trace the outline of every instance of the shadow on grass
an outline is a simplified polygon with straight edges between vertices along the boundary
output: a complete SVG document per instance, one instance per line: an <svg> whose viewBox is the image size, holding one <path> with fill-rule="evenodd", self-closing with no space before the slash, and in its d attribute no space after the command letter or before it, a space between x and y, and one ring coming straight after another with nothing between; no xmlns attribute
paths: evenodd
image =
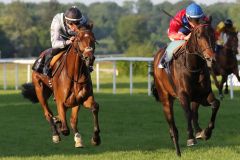
<svg viewBox="0 0 240 160"><path fill-rule="evenodd" d="M74 148L73 134L67 137L62 137L62 141L58 144L51 143L51 135L50 128L43 115L42 110L39 104L34 104L22 98L21 94L0 94L0 124L1 128L0 133L0 158L9 156L14 157L46 156L57 155L98 154L106 152L127 151L132 151L136 150L143 151L155 151L161 149L172 149L172 153L175 154L173 146L168 134L168 128L163 114L161 105L155 102L154 98L143 94L135 94L130 97L129 94L119 94L115 95L109 94L96 94L96 99L100 106L100 111L99 115L102 143L99 147L95 147L90 144L90 140L93 133L92 117L91 112L82 108L79 114L79 129L84 141L85 148L81 149ZM206 142L202 142L193 150L202 148L239 146L239 130L235 125L239 123L240 108L236 107L239 103L239 99L231 100L227 99L222 102L222 107L217 118L217 122L212 139ZM180 136L180 143L182 150L186 150L186 121L181 108L177 102L175 108L175 117ZM202 107L200 111L200 121L203 127L207 125L211 109L206 109ZM51 99L50 106L56 114L56 107ZM68 120L70 112L68 110ZM239 91L236 95L240 96Z"/></svg>

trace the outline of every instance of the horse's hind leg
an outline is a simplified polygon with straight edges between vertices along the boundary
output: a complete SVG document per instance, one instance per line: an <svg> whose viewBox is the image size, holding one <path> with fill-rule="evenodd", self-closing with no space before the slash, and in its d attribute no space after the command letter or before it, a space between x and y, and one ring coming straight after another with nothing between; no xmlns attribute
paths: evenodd
<svg viewBox="0 0 240 160"><path fill-rule="evenodd" d="M78 120L78 118L79 106L76 106L72 108L72 111L70 121L71 127L73 131L74 135L75 147L78 148L82 148L83 146L82 139L80 134L77 128Z"/></svg>
<svg viewBox="0 0 240 160"><path fill-rule="evenodd" d="M60 141L60 137L53 119L53 114L51 110L49 109L48 105L47 100L50 96L52 92L44 83L39 80L37 83L33 80L35 87L36 94L38 98L44 113L46 119L49 123L52 131L52 139L54 143L58 143Z"/></svg>
<svg viewBox="0 0 240 160"><path fill-rule="evenodd" d="M203 130L201 134L201 138L207 140L211 137L212 133L213 128L214 130L215 125L215 121L218 110L220 106L220 101L216 99L213 93L211 92L207 98L207 102L210 104L211 104L212 109L212 113L210 121L208 124L208 126Z"/></svg>
<svg viewBox="0 0 240 160"><path fill-rule="evenodd" d="M176 127L174 119L173 106L173 98L171 97L167 98L162 98L161 100L163 105L163 109L165 117L169 125L170 136L173 142L178 156L182 156L181 155L178 139L179 139L177 127Z"/></svg>
<svg viewBox="0 0 240 160"><path fill-rule="evenodd" d="M202 129L201 128L199 125L198 120L198 115L199 103L193 102L191 103L192 107L192 114L193 112L192 116L192 120L195 131L195 136L197 139L202 137L201 136L200 137Z"/></svg>
<svg viewBox="0 0 240 160"><path fill-rule="evenodd" d="M227 75L222 75L222 77L219 87L219 93L220 99L224 99L222 98L224 97L222 92L224 83L227 81Z"/></svg>
<svg viewBox="0 0 240 160"><path fill-rule="evenodd" d="M228 94L229 93L227 81L226 81L225 85L224 94Z"/></svg>
<svg viewBox="0 0 240 160"><path fill-rule="evenodd" d="M98 103L94 101L94 97L92 96L91 96L83 103L84 107L91 109L91 110L93 114L94 130L94 134L91 140L91 143L94 145L100 145L101 141L100 134L99 136L100 132L100 131L98 119L99 105Z"/></svg>

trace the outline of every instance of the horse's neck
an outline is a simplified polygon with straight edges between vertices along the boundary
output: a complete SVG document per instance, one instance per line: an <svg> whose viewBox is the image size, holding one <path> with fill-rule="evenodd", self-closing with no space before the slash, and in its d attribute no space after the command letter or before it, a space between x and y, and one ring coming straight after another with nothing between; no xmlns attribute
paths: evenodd
<svg viewBox="0 0 240 160"><path fill-rule="evenodd" d="M197 43L196 43L194 38L192 35L187 42L186 45L186 52L189 53L193 53L197 51L196 48L197 50Z"/></svg>

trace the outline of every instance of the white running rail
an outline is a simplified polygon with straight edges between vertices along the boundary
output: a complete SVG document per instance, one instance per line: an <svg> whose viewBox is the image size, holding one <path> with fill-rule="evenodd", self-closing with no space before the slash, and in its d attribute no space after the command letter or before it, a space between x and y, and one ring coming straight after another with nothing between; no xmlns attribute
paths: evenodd
<svg viewBox="0 0 240 160"><path fill-rule="evenodd" d="M113 81L112 79L113 87L113 91L112 89L113 94L116 94L116 87L117 71L116 62L119 61L128 61L130 70L129 77L129 85L130 83L129 90L130 94L134 93L133 92L133 68L132 66L133 62L147 62L148 64L148 95L151 95L151 75L149 74L151 70L151 64L153 60L153 58L139 57L105 57L103 58L96 58L95 62L96 64L96 91L99 92L100 90L100 63L103 62L109 61L113 63ZM15 64L15 89L18 90L19 88L19 81L18 77L19 73L18 68L18 64L26 64L27 66L27 82L31 82L31 66L34 62L35 60L34 58L30 59L14 59L10 58L8 59L0 59L0 64L3 64L3 89L6 90L7 88L7 68L6 64L11 63ZM230 75L228 79L228 81L230 84L230 95L232 99L233 97L233 86L240 86L239 82L236 82L234 75ZM239 62L240 60L240 56L238 54L237 58Z"/></svg>

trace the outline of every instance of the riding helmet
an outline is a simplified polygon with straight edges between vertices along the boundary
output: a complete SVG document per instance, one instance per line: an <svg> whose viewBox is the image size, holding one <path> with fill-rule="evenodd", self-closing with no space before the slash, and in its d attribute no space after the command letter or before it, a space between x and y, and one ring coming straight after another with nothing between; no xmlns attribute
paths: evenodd
<svg viewBox="0 0 240 160"><path fill-rule="evenodd" d="M225 26L231 28L233 25L233 23L231 19L226 19L224 22Z"/></svg>
<svg viewBox="0 0 240 160"><path fill-rule="evenodd" d="M83 16L82 15L81 11L75 6L73 6L67 10L66 11L64 14L64 16L66 20L66 21L71 23L72 21L72 23L76 22L80 22L81 21Z"/></svg>
<svg viewBox="0 0 240 160"><path fill-rule="evenodd" d="M201 7L195 3L191 3L186 9L186 16L190 18L199 18L203 17L204 14Z"/></svg>

